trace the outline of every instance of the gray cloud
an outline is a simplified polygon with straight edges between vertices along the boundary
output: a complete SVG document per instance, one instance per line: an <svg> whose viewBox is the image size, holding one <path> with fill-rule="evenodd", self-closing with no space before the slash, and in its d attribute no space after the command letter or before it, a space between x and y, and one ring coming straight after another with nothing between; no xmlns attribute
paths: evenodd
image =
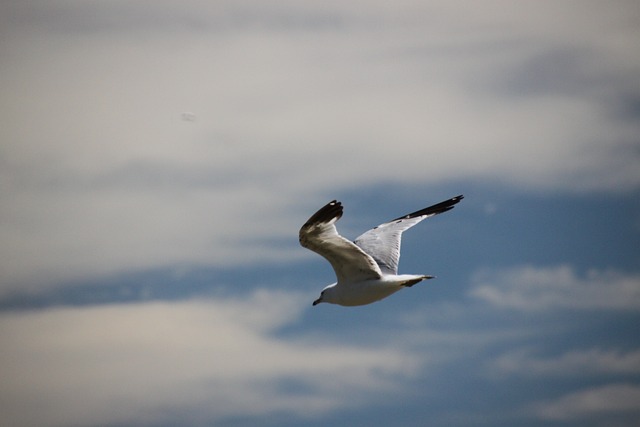
<svg viewBox="0 0 640 427"><path fill-rule="evenodd" d="M528 311L545 310L560 308L608 310L640 310L640 276L632 274L624 274L620 272L591 270L585 276L579 276L571 266L562 265L557 267L543 268L524 266L501 270L490 270L476 273L474 286L470 292L472 296L495 306Z"/></svg>
<svg viewBox="0 0 640 427"><path fill-rule="evenodd" d="M496 358L491 364L492 372L501 375L546 376L581 376L590 375L595 376L604 374L623 375L632 375L640 373L640 350L626 352L615 350L605 350L597 348L591 348L584 350L573 350L555 357L544 357L536 356L534 349L522 349L511 351Z"/></svg>
<svg viewBox="0 0 640 427"><path fill-rule="evenodd" d="M284 1L267 6L260 2L74 2L2 4L1 79L0 216L2 292L11 292L30 283L33 288L74 278L174 264L230 265L260 259L290 257L288 248L261 250L257 242L291 236L303 218L296 210L328 190L349 190L364 184L407 181L439 183L460 179L493 180L526 189L585 192L634 190L640 185L637 145L638 120L629 103L629 88L640 67L636 46L637 26L626 2L616 7L593 2L577 11L569 3L546 2L525 8L498 1L471 8L467 3L386 3L332 2L310 5ZM401 167L373 167L388 162L390 153L403 163ZM199 117L194 123L180 120L184 110Z"/></svg>
<svg viewBox="0 0 640 427"><path fill-rule="evenodd" d="M554 401L543 403L536 406L535 410L541 418L551 420L565 420L579 419L588 420L593 423L596 419L602 422L594 425L616 425L617 416L623 413L628 414L624 421L619 425L634 425L632 420L639 421L640 415L637 404L640 398L640 387L631 384L620 383L595 387L568 394Z"/></svg>
<svg viewBox="0 0 640 427"><path fill-rule="evenodd" d="M322 418L346 409L411 402L424 407L424 398L437 407L435 424L468 423L481 417L489 423L509 417L517 422L535 419L572 420L613 415L628 420L636 386L588 389L582 385L551 400L552 394L539 392L541 380L546 391L579 377L586 382L605 377L612 382L638 373L638 350L621 351L599 342L584 350L562 350L554 356L552 343L576 332L563 321L533 322L528 314L501 310L473 299L453 302L429 303L400 310L316 314L335 318L314 330L313 321L303 318L303 311L309 308L308 295L279 292L271 288L234 298L218 297L195 300L49 308L42 310L6 311L0 314L0 333L4 345L0 346L0 411L14 425L162 424L174 419L189 425L209 424L239 417L254 420L285 414L288 419ZM473 404L477 400L459 388L474 387L488 379L482 388L507 388L514 397L513 409L497 415ZM608 395L621 399L615 406L606 400Z"/></svg>
<svg viewBox="0 0 640 427"><path fill-rule="evenodd" d="M284 412L298 417L304 417L362 403L390 390L397 391L398 381L420 368L419 358L405 351L387 346L370 347L338 343L312 337L281 339L274 332L299 318L302 305L298 295L259 291L248 298L120 305L78 308L60 308L34 312L4 313L0 315L0 329L3 339L0 356L3 368L0 374L0 406L4 422L16 426L96 425L155 422L178 413L184 422L214 421L240 415L255 417Z"/></svg>

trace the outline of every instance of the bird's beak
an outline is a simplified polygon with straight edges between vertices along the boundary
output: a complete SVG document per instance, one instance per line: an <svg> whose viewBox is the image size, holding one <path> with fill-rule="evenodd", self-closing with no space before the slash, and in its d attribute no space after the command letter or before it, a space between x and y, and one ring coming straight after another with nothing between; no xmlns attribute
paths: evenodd
<svg viewBox="0 0 640 427"><path fill-rule="evenodd" d="M322 302L322 297L318 298L318 299L314 301L312 305L314 306Z"/></svg>

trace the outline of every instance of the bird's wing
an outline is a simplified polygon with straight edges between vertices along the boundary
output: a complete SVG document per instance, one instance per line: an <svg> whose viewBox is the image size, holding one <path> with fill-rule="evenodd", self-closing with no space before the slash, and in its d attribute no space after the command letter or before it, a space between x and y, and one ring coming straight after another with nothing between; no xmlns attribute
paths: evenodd
<svg viewBox="0 0 640 427"><path fill-rule="evenodd" d="M375 260L352 242L339 235L334 223L342 216L343 210L341 203L335 200L326 205L313 215L301 228L299 234L299 239L302 246L315 252L327 259L333 267L339 283L346 284L363 280L381 278L381 271Z"/></svg>
<svg viewBox="0 0 640 427"><path fill-rule="evenodd" d="M403 216L382 224L364 233L355 240L355 244L372 257L379 266L382 272L388 274L397 274L398 264L400 255L401 237L403 232L427 218L447 211L453 208L464 197L460 195L434 205Z"/></svg>

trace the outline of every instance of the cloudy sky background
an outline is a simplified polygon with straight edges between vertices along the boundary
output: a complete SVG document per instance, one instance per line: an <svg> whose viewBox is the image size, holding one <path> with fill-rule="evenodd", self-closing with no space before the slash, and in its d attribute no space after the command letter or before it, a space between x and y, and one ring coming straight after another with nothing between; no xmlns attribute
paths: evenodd
<svg viewBox="0 0 640 427"><path fill-rule="evenodd" d="M170 426L328 425L485 426L628 426L640 424L640 156L640 7L635 1L444 2L284 1L55 1L0 3L0 410L6 423L17 426ZM376 224L459 194L466 197L452 212L425 221L404 236L401 272L433 274L439 278L360 309L310 304L334 276L327 262L298 246L297 229L314 211L335 197L346 206L338 228L351 239Z"/></svg>

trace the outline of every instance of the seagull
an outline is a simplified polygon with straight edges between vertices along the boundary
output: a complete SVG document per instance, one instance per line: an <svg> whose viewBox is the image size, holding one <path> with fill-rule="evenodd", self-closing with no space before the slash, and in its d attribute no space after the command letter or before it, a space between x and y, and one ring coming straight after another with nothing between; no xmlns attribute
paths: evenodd
<svg viewBox="0 0 640 427"><path fill-rule="evenodd" d="M345 306L357 306L369 304L381 300L406 287L410 287L424 280L435 278L429 275L397 274L400 252L401 236L403 232L427 218L450 210L463 199L463 194L450 199L379 225L361 235L352 242L340 235L334 225L343 214L342 204L337 199L330 202L315 213L300 229L299 240L302 246L322 256L329 261L335 271L337 282L326 286L322 291L319 298L313 302L313 306L322 303L330 303Z"/></svg>

